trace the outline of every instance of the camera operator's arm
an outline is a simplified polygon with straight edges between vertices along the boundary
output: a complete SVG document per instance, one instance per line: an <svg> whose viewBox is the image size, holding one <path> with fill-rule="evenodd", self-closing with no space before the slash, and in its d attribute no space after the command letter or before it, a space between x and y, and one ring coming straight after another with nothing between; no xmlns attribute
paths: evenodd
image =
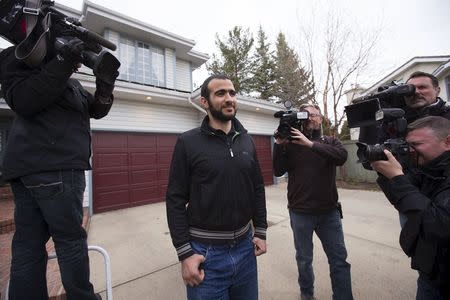
<svg viewBox="0 0 450 300"><path fill-rule="evenodd" d="M305 135L298 130L293 127L291 131L293 140L292 143L302 145L309 148L314 152L320 155L328 160L332 163L338 166L342 165L346 162L347 158L347 150L343 146L337 139L323 136L322 141L324 142L318 142L309 140Z"/></svg>
<svg viewBox="0 0 450 300"><path fill-rule="evenodd" d="M114 96L112 93L114 88L114 84L110 84L104 81L99 78L96 78L96 90L95 95L90 103L91 103L90 108L90 116L96 119L100 119L108 114L113 104Z"/></svg>
<svg viewBox="0 0 450 300"><path fill-rule="evenodd" d="M286 139L276 138L273 151L273 165L274 175L278 177L283 175L284 174L288 171L288 161L287 148L289 141ZM278 132L275 132L275 136L277 136L276 133Z"/></svg>
<svg viewBox="0 0 450 300"><path fill-rule="evenodd" d="M372 168L385 176L389 181L384 183L384 187L389 191L390 196L389 200L398 211L407 215L408 220L404 228L410 239L412 235L417 235L422 234L425 239L445 243L450 242L450 231L445 229L450 228L450 204L448 200L450 197L450 186L440 189L439 193L435 196L433 200L421 193L417 187L412 184L408 176L404 175L398 162L389 151L385 150L384 152L388 158L388 161L380 161L372 162Z"/></svg>
<svg viewBox="0 0 450 300"><path fill-rule="evenodd" d="M22 62L18 61L15 57L14 51L15 47L11 47L1 52L0 59L0 83L2 87L2 92L6 101L13 111L22 116L31 116L41 111L59 99L66 87L67 81L72 74L74 69L74 63L67 60L62 60L55 57L45 64L36 68L30 68Z"/></svg>

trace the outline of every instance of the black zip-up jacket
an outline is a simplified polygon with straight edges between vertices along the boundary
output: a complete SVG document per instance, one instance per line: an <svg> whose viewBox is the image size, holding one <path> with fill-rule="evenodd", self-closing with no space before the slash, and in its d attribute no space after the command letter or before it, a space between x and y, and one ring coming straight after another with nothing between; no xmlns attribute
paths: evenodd
<svg viewBox="0 0 450 300"><path fill-rule="evenodd" d="M450 151L446 151L427 165L417 170L412 170L406 175L397 176L389 180L385 176L380 176L377 181L386 196L396 209L407 216L407 221L402 229L400 236L400 244L404 252L411 257L411 267L423 273L450 299L450 174Z"/></svg>
<svg viewBox="0 0 450 300"><path fill-rule="evenodd" d="M347 158L347 152L338 139L326 136L320 136L320 131L314 131L310 139L313 143L312 149L301 145L291 144L274 145L273 162L274 172L275 176L281 176L288 171L288 208L297 212L317 214L324 213L337 208L338 195L335 181L336 175L336 167L344 164Z"/></svg>
<svg viewBox="0 0 450 300"><path fill-rule="evenodd" d="M205 117L200 127L186 132L179 136L173 154L166 198L167 214L168 222L173 244L176 249L180 261L194 254L190 245L191 240L214 244L227 243L238 240L237 236L243 237L245 232L237 232L241 229L245 229L247 233L248 225L251 220L255 229L255 236L265 239L265 235L267 226L264 184L259 165L253 140L241 124L235 117L232 121L233 129L227 136L222 131L212 129L208 124L209 117Z"/></svg>
<svg viewBox="0 0 450 300"><path fill-rule="evenodd" d="M91 168L89 161L91 153L90 118L103 118L109 111L113 102L101 103L85 90L77 80L69 78L73 72L73 64L54 58L41 66L33 69L15 58L13 46L0 52L0 81L2 94L10 108L16 113L9 135L3 161L3 178L8 180L35 173L46 171L73 169L85 170Z"/></svg>
<svg viewBox="0 0 450 300"><path fill-rule="evenodd" d="M428 106L422 108L418 110L416 109L410 109L406 106L405 113L405 117L408 124L420 118L428 116L440 116L450 120L450 107L449 103L438 97L436 102Z"/></svg>

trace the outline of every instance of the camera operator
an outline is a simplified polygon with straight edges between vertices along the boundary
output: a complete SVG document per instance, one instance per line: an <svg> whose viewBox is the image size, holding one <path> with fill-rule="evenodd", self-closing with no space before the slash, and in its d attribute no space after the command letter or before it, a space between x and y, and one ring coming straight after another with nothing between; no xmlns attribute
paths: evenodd
<svg viewBox="0 0 450 300"><path fill-rule="evenodd" d="M405 97L406 111L406 118L409 124L410 123L422 117L429 116L441 116L450 119L450 106L447 105L446 102L439 97L440 89L437 78L431 74L419 71L417 71L410 75L406 83L411 84L415 86L415 96Z"/></svg>
<svg viewBox="0 0 450 300"><path fill-rule="evenodd" d="M342 212L338 204L338 195L335 180L337 166L344 164L347 158L347 152L338 139L321 135L322 118L319 106L308 104L300 106L300 110L308 111L309 117L302 132L295 128L291 128L291 137L286 139L277 138L274 146L273 163L275 176L281 176L288 171L288 206L296 251L296 257L299 275L298 282L300 287L301 299L314 299L314 276L312 264L313 256L313 247L312 236L315 231L321 242L329 261L333 295L333 299L353 299L352 295L350 265L347 261L347 252L345 247L341 219Z"/></svg>
<svg viewBox="0 0 450 300"><path fill-rule="evenodd" d="M411 259L411 267L419 272L417 291L416 299L450 299L450 293L450 190L450 120L435 116L429 116L417 120L409 125L406 139L411 148L411 152L419 169L411 170L405 175L401 165L388 150L383 150L389 160L376 161L371 163L372 168L383 175L378 181L388 199L399 212L407 216L406 222L402 228L400 236L400 244L403 250Z"/></svg>
<svg viewBox="0 0 450 300"><path fill-rule="evenodd" d="M63 285L68 299L100 299L89 280L89 263L86 233L81 224L83 215L82 204L85 187L85 170L91 169L89 160L91 153L90 118L100 119L108 114L113 102L113 86L96 77L96 91L94 96L87 92L77 80L70 78L82 61L80 55L84 48L84 43L77 38L72 38L57 54L50 51L39 66L31 67L15 57L15 46L8 48L0 53L0 81L2 94L9 106L16 114L9 136L3 162L3 177L10 182L15 200L15 232L12 243L12 254L9 299L48 299L46 276L47 255L46 244L51 236L54 242Z"/></svg>

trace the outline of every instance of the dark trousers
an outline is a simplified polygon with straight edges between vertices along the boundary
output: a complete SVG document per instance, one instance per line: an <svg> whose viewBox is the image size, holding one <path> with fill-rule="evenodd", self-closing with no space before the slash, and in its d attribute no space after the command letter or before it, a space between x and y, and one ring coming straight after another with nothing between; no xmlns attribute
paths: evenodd
<svg viewBox="0 0 450 300"><path fill-rule="evenodd" d="M83 214L82 207L82 201L86 183L85 182L84 171L74 170L41 173L25 176L11 182L11 185L15 199L15 225L16 229L12 243L12 254L9 299L13 300L48 299L46 278L47 254L45 245L51 236L55 247L63 285L66 291L67 299L72 300L96 299L92 285L89 281L89 262L85 230L81 227Z"/></svg>

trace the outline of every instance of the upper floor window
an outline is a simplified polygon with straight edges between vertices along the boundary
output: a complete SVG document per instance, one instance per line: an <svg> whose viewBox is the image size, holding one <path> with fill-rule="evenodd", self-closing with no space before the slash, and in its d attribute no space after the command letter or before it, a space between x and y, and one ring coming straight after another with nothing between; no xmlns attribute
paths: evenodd
<svg viewBox="0 0 450 300"><path fill-rule="evenodd" d="M164 54L163 49L155 47L151 45L142 42L138 42L127 38L121 37L119 43L119 59L121 62L121 66L119 70L120 73L119 78L129 81L160 86L165 86L164 61Z"/></svg>

